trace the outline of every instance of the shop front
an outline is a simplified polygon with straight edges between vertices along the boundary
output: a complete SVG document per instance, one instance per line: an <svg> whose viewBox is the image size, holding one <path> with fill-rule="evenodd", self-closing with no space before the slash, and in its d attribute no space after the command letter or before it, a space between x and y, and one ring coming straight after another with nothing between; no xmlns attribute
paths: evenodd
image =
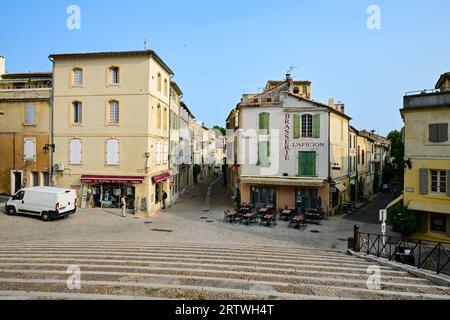
<svg viewBox="0 0 450 320"><path fill-rule="evenodd" d="M152 182L154 186L154 199L155 205L161 205L162 203L163 191L164 191L169 194L170 194L169 189L169 181L171 177L170 173L166 172L152 177ZM170 200L171 199L167 199L166 204L168 204Z"/></svg>
<svg viewBox="0 0 450 320"><path fill-rule="evenodd" d="M81 178L82 188L80 204L82 208L120 208L120 201L122 196L126 196L127 205L127 209L134 212L136 208L136 185L141 185L144 181L145 177L133 176L110 176L88 175L83 175Z"/></svg>

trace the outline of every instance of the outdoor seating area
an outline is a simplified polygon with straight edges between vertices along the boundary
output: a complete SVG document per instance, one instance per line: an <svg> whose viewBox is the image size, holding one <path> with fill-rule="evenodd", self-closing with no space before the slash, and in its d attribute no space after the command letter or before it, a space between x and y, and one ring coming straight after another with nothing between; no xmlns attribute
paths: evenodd
<svg viewBox="0 0 450 320"><path fill-rule="evenodd" d="M243 203L240 206L232 210L228 209L224 211L224 222L232 223L236 223L248 225L254 225L259 224L260 226L275 227L281 222L287 222L287 228L304 229L310 224L320 225L325 218L326 220L326 214L322 208L305 210L300 208L295 208L286 206L282 209L276 210L273 204L268 204L260 206L254 206L253 204Z"/></svg>

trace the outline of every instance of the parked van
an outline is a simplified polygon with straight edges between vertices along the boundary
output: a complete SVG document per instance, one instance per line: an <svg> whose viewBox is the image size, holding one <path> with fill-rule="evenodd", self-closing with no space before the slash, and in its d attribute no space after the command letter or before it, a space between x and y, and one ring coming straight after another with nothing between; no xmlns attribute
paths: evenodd
<svg viewBox="0 0 450 320"><path fill-rule="evenodd" d="M46 221L66 217L76 212L76 191L69 189L50 187L34 187L30 188L25 188L20 190L6 202L5 208L7 213L11 215L20 214L24 214L36 216L40 216L42 220Z"/></svg>

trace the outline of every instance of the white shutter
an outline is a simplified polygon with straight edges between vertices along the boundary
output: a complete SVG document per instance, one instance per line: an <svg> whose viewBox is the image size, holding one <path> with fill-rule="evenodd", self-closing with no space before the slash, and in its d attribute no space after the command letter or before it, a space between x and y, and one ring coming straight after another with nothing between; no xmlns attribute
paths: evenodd
<svg viewBox="0 0 450 320"><path fill-rule="evenodd" d="M26 124L35 124L35 105L33 104L28 104L26 107Z"/></svg>
<svg viewBox="0 0 450 320"><path fill-rule="evenodd" d="M73 139L70 143L70 163L73 164L81 164L81 155L82 149L81 140L77 139Z"/></svg>
<svg viewBox="0 0 450 320"><path fill-rule="evenodd" d="M159 141L157 141L156 146L156 164L160 164L161 162L161 142Z"/></svg>
<svg viewBox="0 0 450 320"><path fill-rule="evenodd" d="M24 160L33 161L36 159L36 142L34 138L25 138L24 141Z"/></svg>
<svg viewBox="0 0 450 320"><path fill-rule="evenodd" d="M115 165L119 164L119 141L114 139L112 139L107 141L107 164L110 165Z"/></svg>
<svg viewBox="0 0 450 320"><path fill-rule="evenodd" d="M164 142L163 149L164 147L163 152L163 162L165 165L168 161L168 143L166 142Z"/></svg>

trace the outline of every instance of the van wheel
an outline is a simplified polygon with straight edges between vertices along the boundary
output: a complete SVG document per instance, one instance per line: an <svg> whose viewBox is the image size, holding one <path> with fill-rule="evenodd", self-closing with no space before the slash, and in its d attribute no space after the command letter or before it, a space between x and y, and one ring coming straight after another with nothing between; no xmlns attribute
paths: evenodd
<svg viewBox="0 0 450 320"><path fill-rule="evenodd" d="M8 206L7 213L11 216L17 215L16 214L16 210L14 206L10 206L9 208Z"/></svg>
<svg viewBox="0 0 450 320"><path fill-rule="evenodd" d="M50 217L48 213L47 212L43 212L41 215L41 219L46 222L50 220Z"/></svg>

